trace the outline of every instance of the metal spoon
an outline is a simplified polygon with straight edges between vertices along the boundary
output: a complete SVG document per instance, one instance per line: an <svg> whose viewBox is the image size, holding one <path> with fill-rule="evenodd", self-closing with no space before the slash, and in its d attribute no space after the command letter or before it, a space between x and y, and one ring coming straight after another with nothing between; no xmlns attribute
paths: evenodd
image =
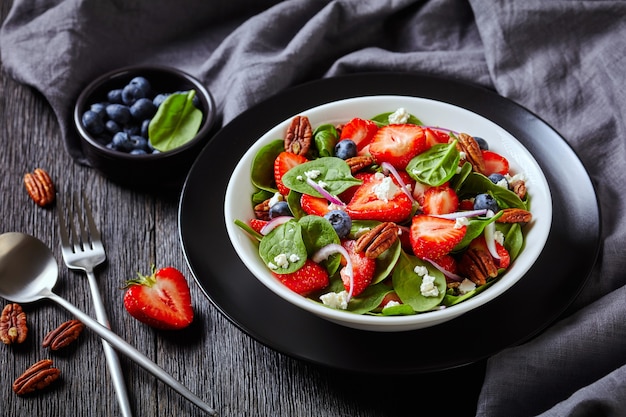
<svg viewBox="0 0 626 417"><path fill-rule="evenodd" d="M0 234L0 297L16 303L27 303L49 298L63 307L115 348L178 392L209 415L216 416L217 412L156 364L109 329L96 321L63 298L51 292L58 278L58 265L51 251L45 244L35 237L23 233L12 232Z"/></svg>

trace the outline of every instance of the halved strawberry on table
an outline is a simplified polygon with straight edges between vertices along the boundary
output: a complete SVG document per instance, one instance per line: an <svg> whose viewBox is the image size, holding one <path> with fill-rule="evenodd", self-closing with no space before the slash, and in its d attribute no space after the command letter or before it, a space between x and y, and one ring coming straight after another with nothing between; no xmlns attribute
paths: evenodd
<svg viewBox="0 0 626 417"><path fill-rule="evenodd" d="M369 174L361 176L363 182L359 187L350 201L347 205L345 210L352 219L361 220L375 220L382 221L401 222L407 219L410 215L412 211L412 202L408 196L402 192L401 188L393 181L392 177L387 177L381 174Z"/></svg>
<svg viewBox="0 0 626 417"><path fill-rule="evenodd" d="M417 257L423 259L437 259L451 252L454 247L464 238L468 226L457 226L455 220L421 214L413 217L410 232L410 239L412 250Z"/></svg>
<svg viewBox="0 0 626 417"><path fill-rule="evenodd" d="M405 169L408 163L412 158L428 149L426 142L426 137L422 128L416 125L410 124L392 124L380 128L373 139L369 147L369 152L378 164L386 162L392 165L397 169Z"/></svg>
<svg viewBox="0 0 626 417"><path fill-rule="evenodd" d="M324 289L325 287L329 285L329 278L328 273L325 268L310 259L307 259L302 267L294 272L285 274L272 273L281 283L293 291L301 295L306 296L310 293Z"/></svg>
<svg viewBox="0 0 626 417"><path fill-rule="evenodd" d="M183 273L172 267L166 267L158 270L147 276L139 274L137 279L127 281L126 286L127 290L124 296L124 305L127 311L137 320L155 328L169 330L181 329L190 325L193 320L194 315L192 307L189 287Z"/></svg>
<svg viewBox="0 0 626 417"><path fill-rule="evenodd" d="M274 162L274 177L278 191L283 195L287 195L290 190L283 184L282 179L283 175L292 168L300 164L307 162L308 160L307 158L301 155L295 154L290 152L284 151L279 154L276 158Z"/></svg>
<svg viewBox="0 0 626 417"><path fill-rule="evenodd" d="M353 279L354 286L352 290L352 296L357 296L365 290L372 280L376 269L376 261L367 257L364 252L356 252L356 240L344 240L342 245L348 253L352 265ZM350 292L351 289L349 276L345 270L344 268L339 272L346 291ZM344 266L347 264L346 260L342 258L341 262Z"/></svg>
<svg viewBox="0 0 626 417"><path fill-rule="evenodd" d="M358 118L353 118L342 127L339 140L351 139L356 144L358 153L362 153L371 142L379 128L377 124L370 120Z"/></svg>

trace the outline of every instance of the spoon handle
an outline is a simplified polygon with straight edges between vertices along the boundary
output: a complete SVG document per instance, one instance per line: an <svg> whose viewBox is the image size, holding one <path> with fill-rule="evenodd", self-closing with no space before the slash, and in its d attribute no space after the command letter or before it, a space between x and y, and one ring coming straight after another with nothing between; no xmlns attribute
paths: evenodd
<svg viewBox="0 0 626 417"><path fill-rule="evenodd" d="M115 348L178 392L198 407L207 413L212 416L217 416L217 412L189 390L155 363L108 328L102 325L80 310L68 301L52 292L48 292L45 296L59 304L71 313L93 331Z"/></svg>

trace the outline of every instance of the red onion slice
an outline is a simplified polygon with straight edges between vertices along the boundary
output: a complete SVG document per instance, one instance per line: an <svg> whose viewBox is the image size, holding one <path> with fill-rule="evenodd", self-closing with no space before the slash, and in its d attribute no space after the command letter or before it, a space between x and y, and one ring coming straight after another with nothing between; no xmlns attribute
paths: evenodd
<svg viewBox="0 0 626 417"><path fill-rule="evenodd" d="M434 267L441 272L447 277L454 281L460 282L464 280L464 278L458 275L447 270L433 260L426 258L427 259L423 259L428 262Z"/></svg>
<svg viewBox="0 0 626 417"><path fill-rule="evenodd" d="M346 272L349 278L350 285L350 289L347 298L348 303L353 294L354 282L354 276L352 263L349 254L345 248L339 244L329 244L318 250L311 258L314 262L318 263L328 258L331 254L339 253L343 256L347 263L344 268L347 268Z"/></svg>
<svg viewBox="0 0 626 417"><path fill-rule="evenodd" d="M497 251L495 237L495 226L494 222L490 222L484 229L484 234L487 247L489 251L493 258L500 260L501 258ZM493 217L494 213L489 209L487 215L489 217Z"/></svg>
<svg viewBox="0 0 626 417"><path fill-rule="evenodd" d="M306 182L313 188L323 196L331 203L341 208L346 206L345 203L336 197L332 195L322 187L313 180L311 178L307 177Z"/></svg>
<svg viewBox="0 0 626 417"><path fill-rule="evenodd" d="M274 229L280 225L285 223L294 218L291 216L280 216L271 220L261 228L260 233L264 236L268 234Z"/></svg>
<svg viewBox="0 0 626 417"><path fill-rule="evenodd" d="M394 166L387 162L382 162L381 166L385 172L390 172L400 185L401 189L409 198L413 204L417 204L417 202L414 198L412 194L409 190L407 186L402 179L398 172Z"/></svg>
<svg viewBox="0 0 626 417"><path fill-rule="evenodd" d="M456 219L462 217L475 217L487 214L489 212L485 209L481 209L477 210L462 211L444 214L433 214L432 216L441 218L452 219Z"/></svg>

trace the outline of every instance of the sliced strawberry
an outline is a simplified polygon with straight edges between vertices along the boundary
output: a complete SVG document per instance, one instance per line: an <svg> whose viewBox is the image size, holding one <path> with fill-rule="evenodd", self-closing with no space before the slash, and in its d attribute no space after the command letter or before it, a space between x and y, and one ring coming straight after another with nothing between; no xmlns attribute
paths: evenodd
<svg viewBox="0 0 626 417"><path fill-rule="evenodd" d="M124 305L127 311L136 319L155 328L171 330L184 328L190 325L193 320L194 315L191 303L190 291L186 280L182 273L173 267L167 267L159 270L148 276L139 275L137 279L128 281L126 286L127 290L124 296Z"/></svg>
<svg viewBox="0 0 626 417"><path fill-rule="evenodd" d="M462 240L465 235L467 226L455 227L456 222L453 220L421 214L413 217L410 233L410 239L412 248L415 255L422 259L436 259L447 254Z"/></svg>
<svg viewBox="0 0 626 417"><path fill-rule="evenodd" d="M284 151L280 153L277 157L274 162L274 177L278 190L281 194L286 195L289 193L289 189L283 184L282 179L283 175L292 168L298 165L308 161L306 157L296 154L289 152Z"/></svg>
<svg viewBox="0 0 626 417"><path fill-rule="evenodd" d="M502 245L496 241L495 244L497 253L500 258L499 260L494 258L494 262L499 268L506 269L510 264L510 255L506 248ZM475 248L480 249L488 253L490 253L488 249L486 241L484 235L481 235L470 243L469 248Z"/></svg>
<svg viewBox="0 0 626 417"><path fill-rule="evenodd" d="M353 118L343 126L339 140L351 139L357 145L357 152L362 151L372 140L379 128L377 124L370 120L358 118Z"/></svg>
<svg viewBox="0 0 626 417"><path fill-rule="evenodd" d="M312 215L322 216L322 217L330 211L329 206L329 202L326 198L320 197L316 197L306 194L301 195L300 203L302 208L307 214Z"/></svg>
<svg viewBox="0 0 626 417"><path fill-rule="evenodd" d="M455 191L446 183L444 185L428 188L424 193L424 199L422 205L423 214L443 214L452 213L458 210L459 200Z"/></svg>
<svg viewBox="0 0 626 417"><path fill-rule="evenodd" d="M428 149L434 145L442 143L448 143L450 139L450 135L438 129L424 128L424 133L426 138L426 142Z"/></svg>
<svg viewBox="0 0 626 417"><path fill-rule="evenodd" d="M259 233L261 233L261 229L270 221L260 219L252 218L248 223L250 227L254 230Z"/></svg>
<svg viewBox="0 0 626 417"><path fill-rule="evenodd" d="M424 201L424 195L427 189L428 189L432 186L425 184L418 181L416 181L413 186L413 190L412 194L414 198L420 205L420 206L423 205Z"/></svg>
<svg viewBox="0 0 626 417"><path fill-rule="evenodd" d="M376 264L375 260L367 257L364 251L357 253L355 249L356 244L356 240L347 240L342 242L342 246L347 250L352 264L353 272L353 278L354 286L352 294L354 296L359 295L371 282L375 272ZM350 292L350 280L344 267L340 272L340 274L346 291ZM342 264L346 265L346 262L342 257Z"/></svg>
<svg viewBox="0 0 626 417"><path fill-rule="evenodd" d="M379 129L369 147L369 151L377 163L387 162L399 169L404 169L411 159L428 148L423 129L417 125L409 124L391 124L383 127Z"/></svg>
<svg viewBox="0 0 626 417"><path fill-rule="evenodd" d="M509 172L509 163L507 159L501 155L495 152L487 150L482 150L482 153L485 165L485 175L488 176L494 173L505 175Z"/></svg>
<svg viewBox="0 0 626 417"><path fill-rule="evenodd" d="M472 199L464 199L460 201L459 206L459 210L466 211L475 209L474 208L474 203Z"/></svg>
<svg viewBox="0 0 626 417"><path fill-rule="evenodd" d="M293 291L301 295L305 296L313 292L321 290L328 286L329 282L328 274L325 268L308 258L305 263L301 268L294 272L286 274L277 274L273 272L272 273L279 281Z"/></svg>
<svg viewBox="0 0 626 417"><path fill-rule="evenodd" d="M352 219L365 220L376 220L383 221L400 222L408 218L412 209L412 203L408 196L404 194L391 177L385 177L380 174L369 174L361 176L363 181L346 207L346 211ZM394 192L387 192L384 190L389 190Z"/></svg>
<svg viewBox="0 0 626 417"><path fill-rule="evenodd" d="M453 274L458 274L458 267L456 259L450 254L447 254L431 260L447 271Z"/></svg>

